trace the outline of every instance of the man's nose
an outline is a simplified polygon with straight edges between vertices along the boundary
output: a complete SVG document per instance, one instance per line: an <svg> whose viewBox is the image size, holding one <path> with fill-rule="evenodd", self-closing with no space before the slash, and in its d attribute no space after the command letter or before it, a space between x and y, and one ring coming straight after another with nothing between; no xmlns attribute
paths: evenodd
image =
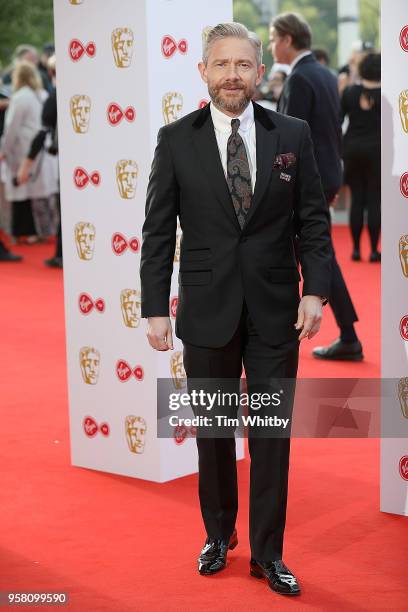
<svg viewBox="0 0 408 612"><path fill-rule="evenodd" d="M233 79L238 79L240 78L238 72L237 66L233 64L230 64L227 69L227 71L226 78L230 80Z"/></svg>

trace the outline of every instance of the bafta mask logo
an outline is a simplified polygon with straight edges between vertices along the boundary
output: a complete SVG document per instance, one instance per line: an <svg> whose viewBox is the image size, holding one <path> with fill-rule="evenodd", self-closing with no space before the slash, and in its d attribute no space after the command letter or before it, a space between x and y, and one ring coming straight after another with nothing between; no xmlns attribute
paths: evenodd
<svg viewBox="0 0 408 612"><path fill-rule="evenodd" d="M178 302L178 296L173 296L170 301L170 313L171 317L175 319L176 317Z"/></svg>
<svg viewBox="0 0 408 612"><path fill-rule="evenodd" d="M406 278L408 278L408 234L400 237L399 244L399 257L403 273Z"/></svg>
<svg viewBox="0 0 408 612"><path fill-rule="evenodd" d="M88 416L83 419L83 428L86 435L90 438L94 438L99 431L103 436L107 437L110 433L110 429L108 423L104 422L99 425L93 417Z"/></svg>
<svg viewBox="0 0 408 612"><path fill-rule="evenodd" d="M98 350L93 347L84 346L80 350L80 366L82 374L83 380L86 384L92 385L96 385L98 381L99 372L100 364L100 354Z"/></svg>
<svg viewBox="0 0 408 612"><path fill-rule="evenodd" d="M118 378L121 382L125 382L129 381L132 376L133 376L139 381L143 380L144 376L144 371L142 366L138 365L132 368L126 360L120 359L116 365L116 373Z"/></svg>
<svg viewBox="0 0 408 612"><path fill-rule="evenodd" d="M402 29L400 33L400 45L402 49L404 52L408 52L408 25L405 25Z"/></svg>
<svg viewBox="0 0 408 612"><path fill-rule="evenodd" d="M200 100L200 101L198 105L198 109L202 109L207 106L208 102L208 100L204 99Z"/></svg>
<svg viewBox="0 0 408 612"><path fill-rule="evenodd" d="M90 119L91 104L91 100L89 96L85 95L73 95L70 100L70 109L72 122L74 131L79 134L83 134L88 132Z"/></svg>
<svg viewBox="0 0 408 612"><path fill-rule="evenodd" d="M83 3L83 0L69 0L70 4L73 5L79 5Z"/></svg>
<svg viewBox="0 0 408 612"><path fill-rule="evenodd" d="M116 66L120 68L125 68L130 66L132 58L134 38L132 29L124 27L126 28L117 28L113 30L111 38L113 55Z"/></svg>
<svg viewBox="0 0 408 612"><path fill-rule="evenodd" d="M172 123L180 118L183 105L183 99L182 95L176 92L168 92L163 96L162 101L162 108L164 121L166 125Z"/></svg>
<svg viewBox="0 0 408 612"><path fill-rule="evenodd" d="M408 377L404 377L399 380L398 387L398 394L401 410L404 417L408 419Z"/></svg>
<svg viewBox="0 0 408 612"><path fill-rule="evenodd" d="M400 333L402 338L406 341L408 341L408 315L406 315L401 319L400 324Z"/></svg>
<svg viewBox="0 0 408 612"><path fill-rule="evenodd" d="M121 307L123 317L124 325L130 328L135 328L139 327L140 323L141 315L141 295L139 290L131 289L125 289L121 291L120 297Z"/></svg>
<svg viewBox="0 0 408 612"><path fill-rule="evenodd" d="M401 176L400 181L400 190L402 195L406 198L408 198L408 172L406 172Z"/></svg>
<svg viewBox="0 0 408 612"><path fill-rule="evenodd" d="M130 452L137 454L141 454L144 452L146 436L146 420L140 416L128 415L125 419L125 432L128 445Z"/></svg>
<svg viewBox="0 0 408 612"><path fill-rule="evenodd" d="M177 390L182 388L186 386L186 374L184 368L182 351L177 351L171 355L170 362L170 368L174 386Z"/></svg>
<svg viewBox="0 0 408 612"><path fill-rule="evenodd" d="M100 186L101 179L100 172L96 171L89 173L82 167L76 167L73 174L73 178L75 186L79 189L84 189L89 183L96 187Z"/></svg>
<svg viewBox="0 0 408 612"><path fill-rule="evenodd" d="M119 160L116 165L116 173L117 183L121 199L131 199L135 197L137 184L138 170L138 166L136 162L132 160Z"/></svg>
<svg viewBox="0 0 408 612"><path fill-rule="evenodd" d="M85 53L88 57L92 58L95 56L96 50L96 46L93 41L83 44L80 40L76 39L72 39L68 46L69 55L74 62L79 61Z"/></svg>
<svg viewBox="0 0 408 612"><path fill-rule="evenodd" d="M399 111L402 127L405 133L408 133L408 90L405 90L400 93L399 100Z"/></svg>
<svg viewBox="0 0 408 612"><path fill-rule="evenodd" d="M408 455L401 457L399 464L399 472L402 478L406 481L408 481Z"/></svg>
<svg viewBox="0 0 408 612"><path fill-rule="evenodd" d="M177 233L176 236L175 250L174 257L174 262L180 262L180 258L181 238L181 233Z"/></svg>
<svg viewBox="0 0 408 612"><path fill-rule="evenodd" d="M130 238L129 240L124 237L120 232L115 232L112 237L112 248L116 256L120 256L125 253L129 248L132 252L136 253L140 250L140 245L139 240L135 237Z"/></svg>
<svg viewBox="0 0 408 612"><path fill-rule="evenodd" d="M135 120L136 112L133 106L129 106L124 109L122 109L117 103L113 102L108 105L107 111L107 118L110 125L115 127L115 126L120 124L123 118L125 118L127 122L132 122Z"/></svg>
<svg viewBox="0 0 408 612"><path fill-rule="evenodd" d="M177 43L175 39L171 35L167 35L162 38L161 44L161 48L163 56L167 59L169 59L175 54L177 50L183 55L187 54L188 48L188 44L186 39L182 39Z"/></svg>
<svg viewBox="0 0 408 612"><path fill-rule="evenodd" d="M88 222L80 222L75 225L75 238L78 255L81 260L89 261L93 258L96 232L94 225Z"/></svg>
<svg viewBox="0 0 408 612"><path fill-rule="evenodd" d="M105 310L105 302L102 298L98 298L94 300L86 293L81 293L78 300L78 304L81 314L86 315L90 314L94 310L99 313L103 313Z"/></svg>

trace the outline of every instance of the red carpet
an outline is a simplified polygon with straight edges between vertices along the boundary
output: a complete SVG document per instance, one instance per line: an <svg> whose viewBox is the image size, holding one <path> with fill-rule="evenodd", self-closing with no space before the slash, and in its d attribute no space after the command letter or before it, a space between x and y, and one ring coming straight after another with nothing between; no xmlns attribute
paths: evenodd
<svg viewBox="0 0 408 612"><path fill-rule="evenodd" d="M237 525L240 544L229 556L229 568L211 579L197 575L195 560L204 540L198 504L196 475L161 485L70 467L68 413L66 391L62 272L43 267L42 260L53 252L51 245L15 249L26 257L24 264L0 264L0 306L2 350L0 360L2 419L0 455L2 469L1 512L0 591L67 591L70 595L69 609L80 611L271 610L405 610L407 606L406 558L406 518L379 513L379 463L378 440L293 440L285 556L286 563L299 577L304 592L299 599L283 599L248 574L248 460L239 463L240 511ZM351 365L319 363L309 356L310 347L334 339L337 333L328 307L319 337L303 344L302 376L374 376L379 374L379 265L349 262L350 242L346 228L335 228L336 249L362 321L358 325L367 358L364 363Z"/></svg>

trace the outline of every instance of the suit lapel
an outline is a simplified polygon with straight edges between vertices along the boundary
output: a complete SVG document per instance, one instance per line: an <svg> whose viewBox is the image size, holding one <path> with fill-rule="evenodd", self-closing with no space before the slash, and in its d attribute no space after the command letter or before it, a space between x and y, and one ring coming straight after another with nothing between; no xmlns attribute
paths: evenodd
<svg viewBox="0 0 408 612"><path fill-rule="evenodd" d="M223 207L226 213L240 233L241 229L236 215L230 194L221 161L213 124L211 118L209 103L203 110L193 124L195 128L192 137L194 147L202 169L206 176L209 184L213 190L218 200Z"/></svg>
<svg viewBox="0 0 408 612"><path fill-rule="evenodd" d="M253 216L270 182L273 165L278 150L279 142L279 133L269 116L260 105L254 104L256 133L256 149L257 171L255 188L250 209L249 209L244 228L245 229Z"/></svg>

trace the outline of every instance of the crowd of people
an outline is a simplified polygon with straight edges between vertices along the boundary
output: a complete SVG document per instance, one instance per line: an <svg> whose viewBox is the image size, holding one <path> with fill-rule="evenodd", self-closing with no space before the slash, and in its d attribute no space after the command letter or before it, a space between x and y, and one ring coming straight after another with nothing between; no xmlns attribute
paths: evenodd
<svg viewBox="0 0 408 612"><path fill-rule="evenodd" d="M53 45L45 45L41 56L32 45L20 45L15 51L11 64L2 72L0 88L0 218L2 233L0 237L0 261L21 261L22 257L13 253L9 248L9 244L33 244L50 240L53 236L57 236L57 247L55 255L44 262L49 266L62 267L62 258L60 220L58 154L56 116L56 92L55 87L56 65Z"/></svg>

